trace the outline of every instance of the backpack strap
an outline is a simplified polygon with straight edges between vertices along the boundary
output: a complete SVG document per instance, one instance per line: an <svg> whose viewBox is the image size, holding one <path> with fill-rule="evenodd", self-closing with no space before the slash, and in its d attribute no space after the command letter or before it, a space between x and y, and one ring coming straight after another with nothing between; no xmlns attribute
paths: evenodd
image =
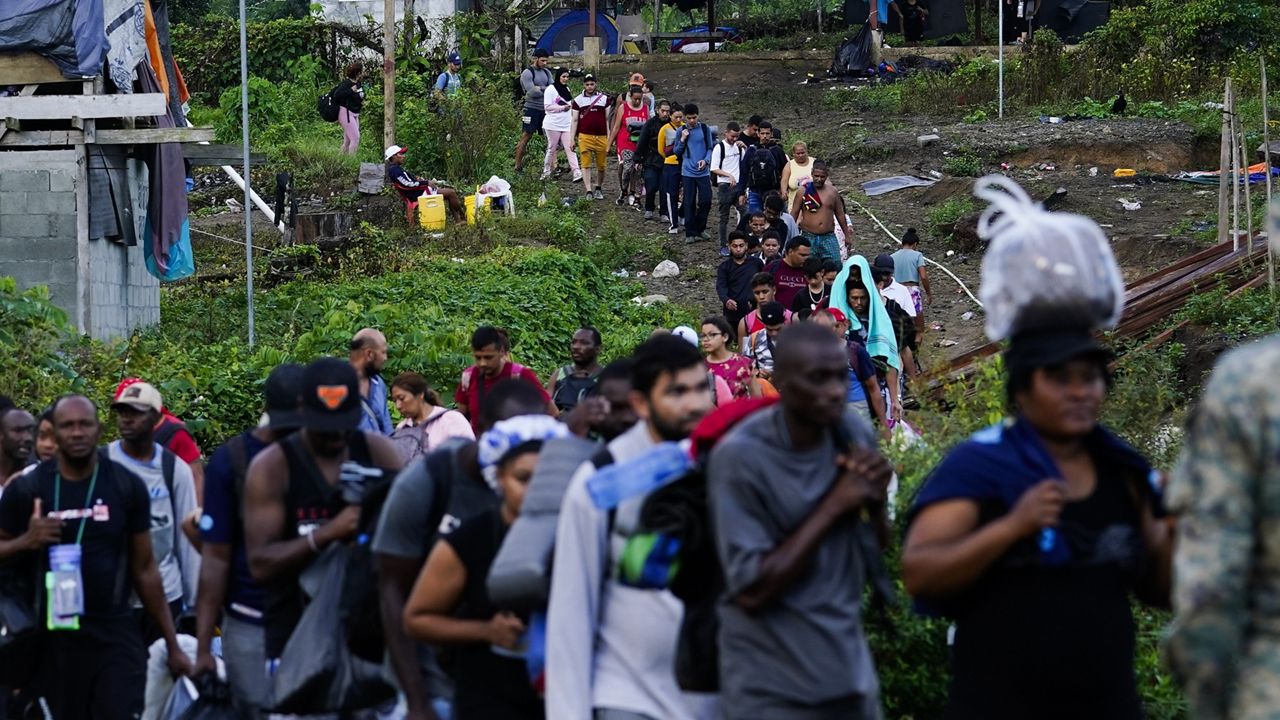
<svg viewBox="0 0 1280 720"><path fill-rule="evenodd" d="M425 556L430 550L431 545L440 534L440 526L447 513L452 494L452 484L446 480L451 477L449 465L453 463L456 451L450 447L427 454L424 460L424 468L432 483L431 506L427 515L426 527L431 529L428 546L423 549Z"/></svg>
<svg viewBox="0 0 1280 720"><path fill-rule="evenodd" d="M243 500L244 488L247 477L248 461L247 450L244 434L233 436L226 444L229 456L233 482L233 491L239 507Z"/></svg>
<svg viewBox="0 0 1280 720"><path fill-rule="evenodd" d="M170 497L171 504L173 503L174 493L174 478L176 467L177 456L172 452L161 447L161 467L163 480Z"/></svg>
<svg viewBox="0 0 1280 720"><path fill-rule="evenodd" d="M166 448L179 431L186 429L184 423L166 418L155 431L153 437L153 441Z"/></svg>

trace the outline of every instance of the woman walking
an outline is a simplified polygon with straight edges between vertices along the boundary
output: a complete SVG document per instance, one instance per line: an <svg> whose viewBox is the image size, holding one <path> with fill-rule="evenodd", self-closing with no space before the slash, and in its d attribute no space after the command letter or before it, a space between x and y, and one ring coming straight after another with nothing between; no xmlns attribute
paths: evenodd
<svg viewBox="0 0 1280 720"><path fill-rule="evenodd" d="M786 208L793 207L795 198L801 186L811 179L813 164L813 158L808 154L807 145L803 142L795 142L792 147L792 157L783 168L780 186L781 193L785 195L787 202Z"/></svg>
<svg viewBox="0 0 1280 720"><path fill-rule="evenodd" d="M405 372L395 377L391 384L391 398L400 415L404 418L396 427L391 438L407 464L418 457L428 453L450 438L474 439L474 433L467 418L457 411L445 408L438 395L423 376L415 372Z"/></svg>
<svg viewBox="0 0 1280 720"><path fill-rule="evenodd" d="M554 81L545 91L544 96L545 118L543 122L543 128L547 138L547 149L542 180L548 180L556 166L557 148L563 148L570 166L573 171L573 182L581 181L582 175L577 157L574 150L574 140L572 132L572 104L573 96L567 85L569 71L564 68L556 68L553 73Z"/></svg>
<svg viewBox="0 0 1280 720"><path fill-rule="evenodd" d="M710 371L725 381L731 390L734 400L758 394L753 386L752 362L741 355L733 352L729 348L729 344L733 337L731 327L726 318L719 316L712 316L704 319L701 326L701 347L706 357L706 362Z"/></svg>
<svg viewBox="0 0 1280 720"><path fill-rule="evenodd" d="M343 141L340 151L345 154L357 154L360 140L359 116L362 110L365 94L361 81L363 77L363 65L358 62L352 62L345 68L345 78L334 92L333 97L334 102L339 108L338 121L343 131Z"/></svg>

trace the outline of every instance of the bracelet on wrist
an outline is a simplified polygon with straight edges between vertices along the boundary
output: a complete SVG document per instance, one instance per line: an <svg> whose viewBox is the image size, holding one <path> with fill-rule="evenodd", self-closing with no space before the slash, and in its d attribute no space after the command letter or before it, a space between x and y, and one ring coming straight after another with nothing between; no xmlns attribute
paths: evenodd
<svg viewBox="0 0 1280 720"><path fill-rule="evenodd" d="M307 543L312 552L316 554L320 554L320 549L314 536L314 531L306 535Z"/></svg>

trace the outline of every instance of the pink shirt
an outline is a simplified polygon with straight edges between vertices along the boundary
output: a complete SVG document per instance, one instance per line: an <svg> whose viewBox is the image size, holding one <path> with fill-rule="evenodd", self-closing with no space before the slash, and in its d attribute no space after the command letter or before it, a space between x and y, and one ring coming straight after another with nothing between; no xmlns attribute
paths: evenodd
<svg viewBox="0 0 1280 720"><path fill-rule="evenodd" d="M413 452L412 457L429 452L451 438L476 439L469 420L459 412L442 407L436 406L423 422L425 437L420 446L422 452ZM396 426L397 436L402 434L402 429L412 428L416 425L412 419L405 419Z"/></svg>
<svg viewBox="0 0 1280 720"><path fill-rule="evenodd" d="M735 399L748 397L750 388L752 362L748 359L735 353L728 360L721 362L706 361L709 368L717 377L724 380L730 389Z"/></svg>

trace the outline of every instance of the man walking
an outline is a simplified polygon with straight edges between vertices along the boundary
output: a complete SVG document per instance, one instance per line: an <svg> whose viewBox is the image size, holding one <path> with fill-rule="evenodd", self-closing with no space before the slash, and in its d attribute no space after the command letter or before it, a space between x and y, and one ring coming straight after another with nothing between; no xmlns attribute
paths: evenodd
<svg viewBox="0 0 1280 720"><path fill-rule="evenodd" d="M846 412L848 360L841 342L818 323L800 323L782 332L776 356L776 380L781 402L749 416L721 440L710 456L708 484L716 545L728 587L720 608L720 678L726 718L832 718L872 720L880 719L879 686L860 616L866 571L859 516L864 509L884 501L892 467L875 450L875 435L865 419Z"/></svg>
<svg viewBox="0 0 1280 720"><path fill-rule="evenodd" d="M154 428L164 405L160 394L150 383L140 382L127 387L112 405L121 439L111 443L107 450L111 460L143 480L150 498L149 522L154 556L160 573L171 616L175 621L187 608L194 608L200 568L200 556L180 527L183 520L198 507L192 473L186 463L154 441ZM139 613L145 643L149 644L160 636L160 629Z"/></svg>
<svg viewBox="0 0 1280 720"><path fill-rule="evenodd" d="M753 297L752 281L755 275L763 270L763 264L759 258L747 256L747 241L741 232L735 230L731 235L728 247L730 255L717 267L716 290L721 302L725 317L733 328L737 328L740 320L751 310Z"/></svg>
<svg viewBox="0 0 1280 720"><path fill-rule="evenodd" d="M655 141L664 162L661 181L662 205L661 215L669 221L668 234L673 235L679 233L680 216L677 202L680 194L681 168L680 158L674 151L679 134L684 122L684 108L673 104L667 123L661 127Z"/></svg>
<svg viewBox="0 0 1280 720"><path fill-rule="evenodd" d="M787 243L785 252L782 258L766 267L765 271L773 275L776 285L776 301L787 308L791 307L796 296L806 288L808 283L803 267L805 261L810 255L810 242L804 235L793 239Z"/></svg>
<svg viewBox="0 0 1280 720"><path fill-rule="evenodd" d="M149 517L151 506L145 483L98 451L101 430L96 407L87 397L73 395L60 398L53 407L53 423L59 446L55 458L14 481L0 497L0 560L15 564L15 577L45 577L51 548L59 559L48 577L71 591L52 599L39 623L46 627L31 687L44 716L65 720L133 720L142 713L147 655L130 606L130 592L136 592L165 641L171 673L190 675L190 660L179 647L152 548Z"/></svg>
<svg viewBox="0 0 1280 720"><path fill-rule="evenodd" d="M36 422L31 414L19 408L0 409L0 489L15 474L24 469L30 462L34 448L36 433Z"/></svg>
<svg viewBox="0 0 1280 720"><path fill-rule="evenodd" d="M728 122L723 139L716 143L712 153L710 170L716 179L716 197L718 206L720 253L723 258L729 255L728 238L729 212L736 203L735 192L739 182L742 156L747 146L739 138L739 125L735 122Z"/></svg>
<svg viewBox="0 0 1280 720"><path fill-rule="evenodd" d="M373 328L364 328L357 332L350 342L349 351L349 362L356 371L359 381L362 412L359 425L359 430L389 435L393 430L387 400L387 385L380 375L388 357L388 344L384 334Z"/></svg>
<svg viewBox="0 0 1280 720"><path fill-rule="evenodd" d="M272 444L293 434L302 423L300 406L303 366L290 363L273 368L264 385L266 424L241 433L216 450L209 462L201 521L202 557L197 605L197 642L196 675L216 670L212 647L215 627L219 627L227 679L234 700L252 717L258 717L269 701L264 669L266 660L263 638L264 591L250 575L245 546L242 504L248 467L254 458Z"/></svg>
<svg viewBox="0 0 1280 720"><path fill-rule="evenodd" d="M638 140L635 161L643 169L643 181L645 193L644 204L644 220L654 220L658 215L655 211L655 199L660 196L662 181L662 173L666 158L659 151L656 140L663 126L668 122L671 112L671 104L665 100L657 102L655 115L648 120L643 127Z"/></svg>
<svg viewBox="0 0 1280 720"><path fill-rule="evenodd" d="M847 222L843 200L833 186L828 184L829 172L826 163L816 159L812 163L811 179L812 187L801 185L791 208L791 215L796 219L801 234L811 242L812 256L825 260L841 261L839 242L835 233L837 223L843 231L849 253L853 255L853 236Z"/></svg>
<svg viewBox="0 0 1280 720"><path fill-rule="evenodd" d="M329 545L354 539L361 526L360 505L349 503L340 480L346 469L353 469L363 481L375 470L393 474L401 468L401 456L389 439L378 433L359 431L362 415L359 381L353 367L335 358L320 358L306 367L302 379L302 430L264 449L249 466L244 499L245 537L250 573L265 590L264 645L269 680L277 671L285 647L301 617L306 602L298 578Z"/></svg>
<svg viewBox="0 0 1280 720"><path fill-rule="evenodd" d="M543 385L533 370L510 360L510 341L506 330L490 326L481 326L474 331L471 338L471 346L474 363L463 371L454 396L454 403L459 412L468 418L477 437L481 434L481 411L485 397L497 383L507 379L515 378L533 385L543 396L548 406L548 412L554 416L558 413Z"/></svg>
<svg viewBox="0 0 1280 720"><path fill-rule="evenodd" d="M680 158L685 220L686 243L709 239L705 233L711 204L711 177L710 166L714 137L708 125L699 122L697 105L690 103L684 106L685 125L680 134L675 146L675 154Z"/></svg>
<svg viewBox="0 0 1280 720"><path fill-rule="evenodd" d="M515 169L518 174L523 171L525 154L528 142L533 136L542 132L542 123L545 116L545 89L555 81L547 66L550 53L542 48L534 49L532 64L521 72L519 79L524 95L523 115L521 119L522 125L522 134L517 145L515 155Z"/></svg>
<svg viewBox="0 0 1280 720"><path fill-rule="evenodd" d="M586 198L604 199L603 188L609 144L608 139L608 98L597 90L597 81L594 75L588 74L583 78L583 92L573 100L572 105L574 124L576 128L578 147L582 157L583 184Z"/></svg>
<svg viewBox="0 0 1280 720"><path fill-rule="evenodd" d="M558 518L548 616L546 675L546 716L558 720L692 720L713 717L714 701L708 696L684 694L677 686L673 669L677 636L685 608L668 590L647 590L623 585L610 570L621 564L620 550L637 527L646 495L627 498L611 513L597 508L586 485L596 473L596 464L588 461L571 478ZM705 363L697 347L672 334L656 335L640 345L633 355L631 405L642 420L606 445L611 461L621 463L636 458L660 442L683 440L712 406Z"/></svg>
<svg viewBox="0 0 1280 720"><path fill-rule="evenodd" d="M548 382L547 391L553 402L561 413L568 413L578 406L581 401L596 391L596 378L603 369L598 360L602 345L602 339L598 330L590 326L584 326L575 332L570 343L570 353L572 364L564 366L555 371Z"/></svg>
<svg viewBox="0 0 1280 720"><path fill-rule="evenodd" d="M764 194L779 187L782 169L787 162L785 154L772 140L772 125L767 121L762 120L757 129L757 144L749 148L744 157L739 186L737 191L740 196L744 194L748 213L762 212Z"/></svg>

